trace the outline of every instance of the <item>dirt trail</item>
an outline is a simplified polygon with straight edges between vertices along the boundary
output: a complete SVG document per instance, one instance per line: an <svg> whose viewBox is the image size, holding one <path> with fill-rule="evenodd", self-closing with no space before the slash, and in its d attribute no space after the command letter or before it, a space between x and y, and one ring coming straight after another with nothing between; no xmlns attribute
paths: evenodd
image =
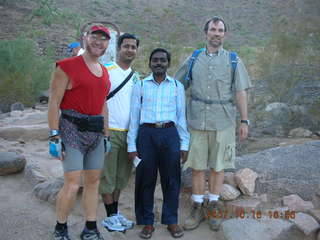
<svg viewBox="0 0 320 240"><path fill-rule="evenodd" d="M25 179L23 173L15 175L0 176L0 240L45 240L50 239L51 233L56 219L55 217L54 206L47 202L42 201L33 196L31 186ZM83 215L80 203L80 195L76 205L73 210L68 222L72 239L78 239L83 226ZM217 233L211 232L206 224L203 222L197 230L185 232L183 239L188 240L200 239L202 240L211 239L222 240L223 238L220 232ZM120 206L120 210L131 219L134 219L133 206L133 184L131 181L129 185L125 190L121 198L122 203ZM126 239L139 240L138 234L141 228L140 226L135 226L133 230L128 230L125 234L119 233L109 233L104 229L100 228L105 240L114 239ZM166 226L157 223L155 232L152 239L157 240L173 239L166 230ZM183 218L186 216L188 208L188 196L181 194L180 217ZM98 219L99 223L105 216L104 206L100 203L98 211Z"/></svg>

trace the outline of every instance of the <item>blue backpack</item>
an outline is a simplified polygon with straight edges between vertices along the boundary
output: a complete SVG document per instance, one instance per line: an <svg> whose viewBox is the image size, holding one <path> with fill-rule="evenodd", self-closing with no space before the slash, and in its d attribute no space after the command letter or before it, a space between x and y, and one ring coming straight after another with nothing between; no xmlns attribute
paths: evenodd
<svg viewBox="0 0 320 240"><path fill-rule="evenodd" d="M192 81L192 69L195 61L199 55L202 51L205 51L205 48L200 48L202 49L196 49L193 53L189 60L188 67L188 72L185 78L186 81L191 83ZM231 62L232 70L232 87L234 84L235 78L234 76L238 61L237 53L235 52L231 52L229 53Z"/></svg>

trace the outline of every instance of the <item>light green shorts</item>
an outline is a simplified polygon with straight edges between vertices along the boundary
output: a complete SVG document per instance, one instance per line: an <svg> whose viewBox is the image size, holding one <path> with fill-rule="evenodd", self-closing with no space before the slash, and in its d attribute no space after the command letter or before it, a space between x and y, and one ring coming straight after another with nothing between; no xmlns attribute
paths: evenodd
<svg viewBox="0 0 320 240"><path fill-rule="evenodd" d="M119 131L109 130L110 135L111 147L111 152L105 156L104 166L101 175L100 183L99 188L99 194L112 194L116 189L121 190L125 188L131 175L132 169L132 163L129 163L128 157L127 146L127 132L123 131Z"/></svg>
<svg viewBox="0 0 320 240"><path fill-rule="evenodd" d="M234 160L235 162L235 130L234 125L230 127L220 131L205 131L197 130L190 128L191 137L190 144L190 149L187 161L184 165L184 169L189 167L196 170L204 170L210 168L214 169L216 171L220 171L229 168L235 168Z"/></svg>

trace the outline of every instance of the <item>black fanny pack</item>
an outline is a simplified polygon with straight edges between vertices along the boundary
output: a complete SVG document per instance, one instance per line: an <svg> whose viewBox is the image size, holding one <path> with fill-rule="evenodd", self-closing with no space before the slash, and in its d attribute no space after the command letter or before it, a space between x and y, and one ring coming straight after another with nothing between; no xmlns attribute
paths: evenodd
<svg viewBox="0 0 320 240"><path fill-rule="evenodd" d="M66 114L62 114L62 118L63 118L76 125L78 130L82 132L84 131L97 132L103 132L104 128L104 120L103 116L89 116L85 118L79 118L71 116Z"/></svg>

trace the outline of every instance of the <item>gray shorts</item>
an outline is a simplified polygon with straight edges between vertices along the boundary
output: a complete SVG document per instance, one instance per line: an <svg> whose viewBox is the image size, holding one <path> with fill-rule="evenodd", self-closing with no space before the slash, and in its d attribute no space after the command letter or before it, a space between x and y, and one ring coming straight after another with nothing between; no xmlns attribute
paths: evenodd
<svg viewBox="0 0 320 240"><path fill-rule="evenodd" d="M83 155L78 149L73 148L68 145L65 144L65 155L63 161L62 160L63 168L64 172L67 172L81 170L100 170L103 168L104 160L104 146L103 137L101 141L96 148L87 154Z"/></svg>

